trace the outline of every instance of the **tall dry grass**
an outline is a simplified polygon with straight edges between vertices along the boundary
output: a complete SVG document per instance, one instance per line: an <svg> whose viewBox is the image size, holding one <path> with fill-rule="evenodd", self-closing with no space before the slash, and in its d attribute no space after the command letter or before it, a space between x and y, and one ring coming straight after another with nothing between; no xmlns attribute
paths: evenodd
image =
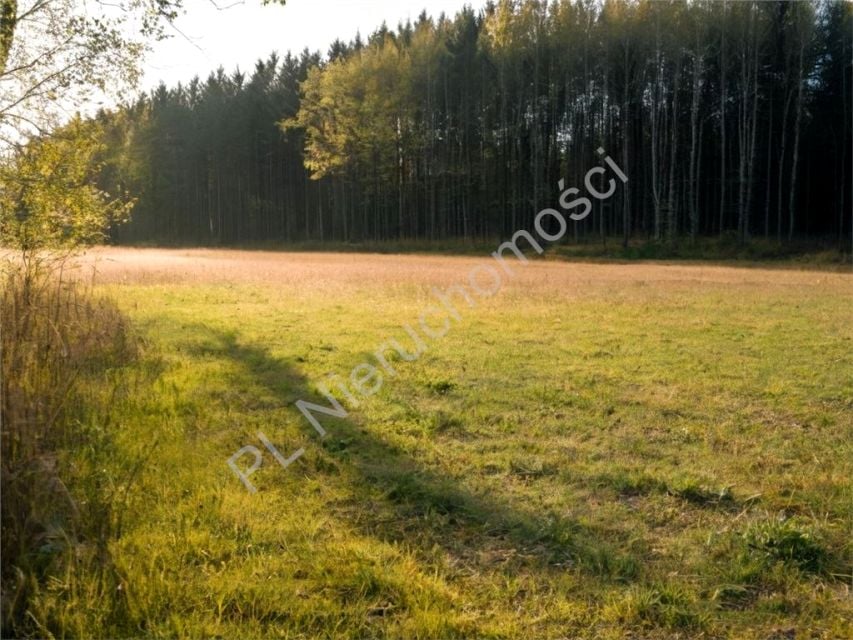
<svg viewBox="0 0 853 640"><path fill-rule="evenodd" d="M90 286L68 273L68 255L26 253L4 262L0 311L0 353L2 380L0 384L0 447L0 481L2 485L2 563L3 637L39 633L26 627L28 600L37 592L40 582L84 548L91 549L91 561L104 563L112 521L109 497L94 491L81 500L68 488L64 452L93 444L83 416L91 415L92 403L107 405L110 391L104 388L103 372L133 361L137 348L125 318L111 301L94 296Z"/></svg>

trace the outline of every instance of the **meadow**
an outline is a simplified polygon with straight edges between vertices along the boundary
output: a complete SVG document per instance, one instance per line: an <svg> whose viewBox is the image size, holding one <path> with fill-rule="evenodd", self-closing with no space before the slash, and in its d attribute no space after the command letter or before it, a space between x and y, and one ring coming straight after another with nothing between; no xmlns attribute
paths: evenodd
<svg viewBox="0 0 853 640"><path fill-rule="evenodd" d="M395 375L342 419L320 417L329 435L321 439L293 404L300 399L322 402L317 386L333 374L345 376L389 337L411 344L400 328L436 300L430 290L461 282L478 257L158 249L97 249L82 257L80 274L129 315L142 347L138 361L103 375L126 383L114 386L108 418L94 416L87 429L101 435L98 446L67 452L69 490L77 496L114 482L116 533L108 547L110 575L73 566L32 597L30 614L37 627L64 637L299 638L840 638L853 636L851 596L853 508L853 273L828 270L661 262L599 263L538 259L521 268L501 293L469 309L415 361L394 360ZM259 492L250 495L226 464L230 455L248 443L264 451L264 465L251 477ZM257 440L260 430L285 457L301 446L306 453L284 470Z"/></svg>

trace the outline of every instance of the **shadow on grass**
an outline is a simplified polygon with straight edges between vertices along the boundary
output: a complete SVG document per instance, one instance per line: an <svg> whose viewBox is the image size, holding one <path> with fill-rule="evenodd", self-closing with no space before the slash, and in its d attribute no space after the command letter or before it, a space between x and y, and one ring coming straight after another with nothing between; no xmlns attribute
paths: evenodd
<svg viewBox="0 0 853 640"><path fill-rule="evenodd" d="M270 393L285 400L307 429L307 454L295 463L303 472L325 474L334 482L337 470L355 478L355 485L348 487L356 501L354 510L360 521L356 525L362 532L387 541L402 542L428 553L436 544L465 563L477 562L477 557L525 560L565 570L574 568L608 579L629 580L638 576L639 564L634 556L605 542L603 533L553 513L525 510L496 495L470 491L435 468L430 468L386 440L350 415L349 419L335 419L319 416L329 434L320 440L292 403L296 397L328 406L327 401L311 389L306 379L295 367L284 360L272 356L267 348L241 341L237 332L219 330L196 324L182 327L192 336L205 335L204 340L193 339L184 346L192 355L228 359L253 382ZM504 563L505 571L515 563Z"/></svg>

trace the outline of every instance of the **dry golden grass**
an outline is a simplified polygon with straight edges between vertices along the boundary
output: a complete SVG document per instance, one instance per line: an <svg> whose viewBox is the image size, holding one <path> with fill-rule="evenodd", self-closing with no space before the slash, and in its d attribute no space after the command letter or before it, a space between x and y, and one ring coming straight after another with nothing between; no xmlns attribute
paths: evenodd
<svg viewBox="0 0 853 640"><path fill-rule="evenodd" d="M77 261L89 274L94 268L99 284L255 284L314 291L389 288L405 285L428 286L446 286L464 279L468 270L478 264L493 262L488 255L476 258L427 255L251 251L199 249L147 249L101 247L89 251ZM535 296L543 295L558 296L588 295L603 290L635 286L663 285L667 287L734 287L733 293L751 288L821 288L829 292L853 294L853 273L845 272L729 266L708 264L658 263L641 262L618 264L537 260L516 271L518 275L510 280L516 288Z"/></svg>

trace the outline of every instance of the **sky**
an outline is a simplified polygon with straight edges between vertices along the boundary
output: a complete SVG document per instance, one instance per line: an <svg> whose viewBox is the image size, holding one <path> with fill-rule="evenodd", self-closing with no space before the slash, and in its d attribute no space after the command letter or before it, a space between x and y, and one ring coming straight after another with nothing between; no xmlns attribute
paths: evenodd
<svg viewBox="0 0 853 640"><path fill-rule="evenodd" d="M331 43L337 38L347 42L359 31L364 39L385 21L391 29L407 19L414 21L423 9L436 18L442 11L452 16L467 3L477 7L481 2L458 0L287 0L286 6L274 5L263 6L261 0L186 0L185 13L178 18L168 40L155 43L143 66L143 79L140 88L147 91L162 81L169 85L187 81L196 74L203 78L221 65L229 72L237 66L242 70L251 71L257 58L266 58L272 51L297 53L306 47L326 53Z"/></svg>

